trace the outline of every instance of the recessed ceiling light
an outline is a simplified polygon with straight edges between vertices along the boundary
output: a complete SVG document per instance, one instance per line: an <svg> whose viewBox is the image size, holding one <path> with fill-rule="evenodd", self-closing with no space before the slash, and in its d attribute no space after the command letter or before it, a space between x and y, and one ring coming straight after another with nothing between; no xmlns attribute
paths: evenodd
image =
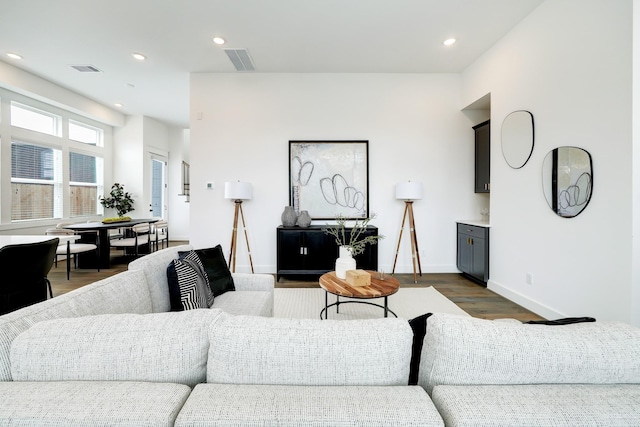
<svg viewBox="0 0 640 427"><path fill-rule="evenodd" d="M214 43L218 45L222 45L226 42L224 38L216 36L215 35L212 39Z"/></svg>
<svg viewBox="0 0 640 427"><path fill-rule="evenodd" d="M138 53L132 53L132 56L136 59L142 61L144 61L146 58L146 56L142 54Z"/></svg>
<svg viewBox="0 0 640 427"><path fill-rule="evenodd" d="M119 108L123 107L123 104L119 103L115 103L114 106Z"/></svg>
<svg viewBox="0 0 640 427"><path fill-rule="evenodd" d="M8 54L7 52L7 56L13 59L16 59L19 60L24 58L22 56L15 53L13 53L9 52Z"/></svg>
<svg viewBox="0 0 640 427"><path fill-rule="evenodd" d="M455 38L450 38L446 40L442 43L446 46L450 46L457 42Z"/></svg>

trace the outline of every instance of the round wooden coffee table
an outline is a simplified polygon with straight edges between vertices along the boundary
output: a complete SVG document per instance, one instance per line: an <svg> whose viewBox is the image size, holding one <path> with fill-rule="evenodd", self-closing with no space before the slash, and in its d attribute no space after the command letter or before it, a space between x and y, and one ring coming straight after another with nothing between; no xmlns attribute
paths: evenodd
<svg viewBox="0 0 640 427"><path fill-rule="evenodd" d="M331 271L321 276L319 280L320 287L326 291L325 296L325 307L320 313L320 318L328 319L328 307L336 306L336 313L339 313L339 307L341 304L354 303L366 304L376 306L384 309L384 317L388 317L388 312L397 317L395 313L388 308L388 297L398 291L399 287L399 282L395 277L386 275L383 280L378 278L379 272L366 271L371 274L371 284L367 286L356 287L352 286L346 281L337 277L335 271ZM359 301L364 299L374 299L376 298L384 298L384 305L374 303L366 301ZM328 304L328 293L336 295L337 299L335 303ZM357 299L358 301L340 301L340 296L350 298Z"/></svg>

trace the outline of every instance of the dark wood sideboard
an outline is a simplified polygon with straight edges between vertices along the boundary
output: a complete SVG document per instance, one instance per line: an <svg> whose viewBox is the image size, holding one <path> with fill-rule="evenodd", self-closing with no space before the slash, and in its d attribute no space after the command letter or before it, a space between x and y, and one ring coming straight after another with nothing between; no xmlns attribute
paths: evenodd
<svg viewBox="0 0 640 427"><path fill-rule="evenodd" d="M293 278L299 278L314 279L325 273L335 270L335 261L338 256L338 248L333 237L324 233L321 226L312 225L308 227L292 227L278 226L277 231L277 281L283 276L289 276ZM375 244L366 246L365 252L355 256L357 269L378 270L378 246ZM365 235L378 235L378 227L368 226ZM352 229L346 228L348 235Z"/></svg>

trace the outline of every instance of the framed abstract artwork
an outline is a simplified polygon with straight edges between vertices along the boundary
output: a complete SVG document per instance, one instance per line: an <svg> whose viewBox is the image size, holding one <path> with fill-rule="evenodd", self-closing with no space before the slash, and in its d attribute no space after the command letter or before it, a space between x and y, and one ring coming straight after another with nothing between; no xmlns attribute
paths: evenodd
<svg viewBox="0 0 640 427"><path fill-rule="evenodd" d="M306 210L314 220L333 219L339 215L350 219L367 218L369 213L368 186L368 141L289 141L289 177L290 203L297 213Z"/></svg>

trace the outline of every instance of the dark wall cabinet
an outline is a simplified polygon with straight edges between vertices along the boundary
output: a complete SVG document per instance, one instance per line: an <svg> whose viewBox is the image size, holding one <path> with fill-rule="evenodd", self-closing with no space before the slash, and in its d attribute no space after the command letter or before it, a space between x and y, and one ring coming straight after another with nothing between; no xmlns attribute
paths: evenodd
<svg viewBox="0 0 640 427"><path fill-rule="evenodd" d="M489 228L461 223L457 223L457 267L464 275L481 284L485 285L489 279Z"/></svg>
<svg viewBox="0 0 640 427"><path fill-rule="evenodd" d="M490 193L490 121L486 121L473 127L475 134L475 193Z"/></svg>
<svg viewBox="0 0 640 427"><path fill-rule="evenodd" d="M290 227L278 226L277 231L277 281L282 276L306 276L312 278L334 270L335 266L335 261L338 256L338 248L333 237L325 234L321 226L299 227ZM365 252L355 257L357 269L378 270L378 245L367 245ZM364 235L378 235L377 227L369 226ZM348 234L351 229L347 229Z"/></svg>

